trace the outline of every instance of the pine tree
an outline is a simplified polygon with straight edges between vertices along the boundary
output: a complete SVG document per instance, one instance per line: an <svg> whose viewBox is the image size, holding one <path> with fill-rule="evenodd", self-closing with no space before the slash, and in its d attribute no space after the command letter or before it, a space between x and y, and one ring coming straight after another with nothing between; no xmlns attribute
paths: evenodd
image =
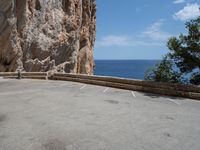
<svg viewBox="0 0 200 150"><path fill-rule="evenodd" d="M178 38L174 37L171 37L168 42L167 45L170 51L164 58L153 70L147 71L145 78L147 80L151 80L161 82L183 82L182 78L181 80L181 75L184 76L189 75L190 77L188 82L199 85L200 83L200 17L196 17L198 18L186 22L186 27L188 30L188 35L185 35L181 34ZM178 73L176 69L174 68L178 68L179 72ZM175 65L176 67L173 66Z"/></svg>

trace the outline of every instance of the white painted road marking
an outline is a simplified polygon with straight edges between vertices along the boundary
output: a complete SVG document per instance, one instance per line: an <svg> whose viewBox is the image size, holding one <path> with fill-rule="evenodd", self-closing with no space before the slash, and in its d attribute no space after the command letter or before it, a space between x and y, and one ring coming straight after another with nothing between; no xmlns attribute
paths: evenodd
<svg viewBox="0 0 200 150"><path fill-rule="evenodd" d="M133 91L131 92L133 97L136 97L135 93Z"/></svg>
<svg viewBox="0 0 200 150"><path fill-rule="evenodd" d="M83 85L80 89L80 90L84 89L87 85Z"/></svg>
<svg viewBox="0 0 200 150"><path fill-rule="evenodd" d="M176 101L171 99L167 99L167 100L176 104L180 106L181 104Z"/></svg>
<svg viewBox="0 0 200 150"><path fill-rule="evenodd" d="M109 89L110 88L106 88L103 92L104 93L106 93Z"/></svg>

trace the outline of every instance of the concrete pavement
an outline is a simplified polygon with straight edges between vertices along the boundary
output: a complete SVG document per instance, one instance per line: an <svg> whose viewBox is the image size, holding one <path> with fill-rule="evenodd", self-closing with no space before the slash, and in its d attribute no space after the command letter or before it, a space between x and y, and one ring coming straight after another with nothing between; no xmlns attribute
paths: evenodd
<svg viewBox="0 0 200 150"><path fill-rule="evenodd" d="M0 150L173 150L200 150L200 103L199 101L170 97L165 97L157 95L143 93L132 91L128 91L98 86L88 85L78 83L59 81L27 80L14 80L0 79Z"/></svg>

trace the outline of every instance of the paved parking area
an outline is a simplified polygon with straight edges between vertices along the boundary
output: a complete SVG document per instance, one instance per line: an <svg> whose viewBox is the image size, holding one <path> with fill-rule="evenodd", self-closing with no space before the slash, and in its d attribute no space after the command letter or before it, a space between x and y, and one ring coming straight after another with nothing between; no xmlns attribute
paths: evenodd
<svg viewBox="0 0 200 150"><path fill-rule="evenodd" d="M128 91L104 87L71 82L57 81L27 80L14 80L0 79L0 150L200 150L200 102L192 100L154 95L132 91Z"/></svg>

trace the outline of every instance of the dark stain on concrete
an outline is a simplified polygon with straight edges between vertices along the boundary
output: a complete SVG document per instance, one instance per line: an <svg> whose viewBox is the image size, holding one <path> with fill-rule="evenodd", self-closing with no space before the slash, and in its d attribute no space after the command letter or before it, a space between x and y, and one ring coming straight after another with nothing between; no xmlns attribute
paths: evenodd
<svg viewBox="0 0 200 150"><path fill-rule="evenodd" d="M6 135L0 135L0 139L5 139L9 137Z"/></svg>
<svg viewBox="0 0 200 150"><path fill-rule="evenodd" d="M162 115L158 118L165 120L175 121L174 120L176 119L172 116L166 115Z"/></svg>
<svg viewBox="0 0 200 150"><path fill-rule="evenodd" d="M103 100L105 101L112 104L119 104L119 102L114 100Z"/></svg>
<svg viewBox="0 0 200 150"><path fill-rule="evenodd" d="M130 103L129 102L125 102L125 104L130 105Z"/></svg>
<svg viewBox="0 0 200 150"><path fill-rule="evenodd" d="M170 116L166 116L166 119L171 120L176 120L174 118Z"/></svg>
<svg viewBox="0 0 200 150"><path fill-rule="evenodd" d="M163 133L164 137L168 137L168 138L172 137L170 133L164 133L164 135Z"/></svg>
<svg viewBox="0 0 200 150"><path fill-rule="evenodd" d="M44 144L44 150L66 150L66 146L65 143L57 139L50 139L52 140L48 140L47 143Z"/></svg>
<svg viewBox="0 0 200 150"><path fill-rule="evenodd" d="M0 123L5 121L6 119L6 115L2 114L0 114Z"/></svg>

